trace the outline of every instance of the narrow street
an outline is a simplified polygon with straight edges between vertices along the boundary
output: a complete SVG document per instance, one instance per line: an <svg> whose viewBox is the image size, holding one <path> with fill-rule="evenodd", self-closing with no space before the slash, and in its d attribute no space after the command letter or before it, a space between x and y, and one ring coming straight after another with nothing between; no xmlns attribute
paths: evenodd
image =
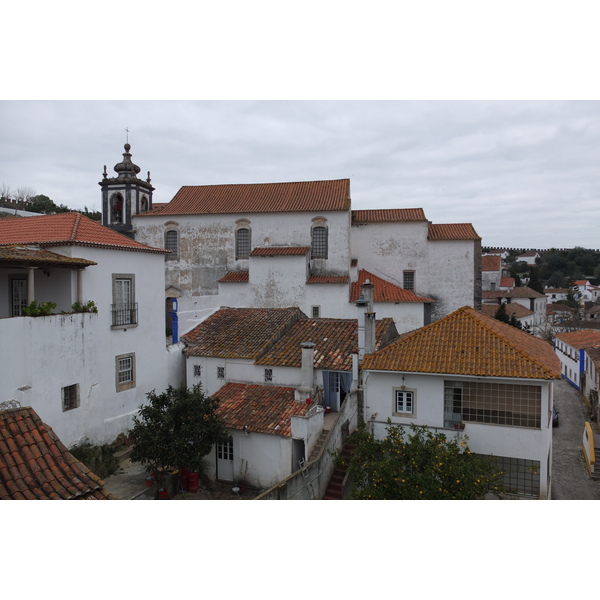
<svg viewBox="0 0 600 600"><path fill-rule="evenodd" d="M559 427L553 428L553 447L552 488L551 495L553 500L591 500L600 499L600 481L594 481L589 477L581 448L583 431L585 422L589 420L589 411L580 393L566 382L561 380L555 384L555 406L559 413ZM593 431L597 433L597 424L592 423Z"/></svg>

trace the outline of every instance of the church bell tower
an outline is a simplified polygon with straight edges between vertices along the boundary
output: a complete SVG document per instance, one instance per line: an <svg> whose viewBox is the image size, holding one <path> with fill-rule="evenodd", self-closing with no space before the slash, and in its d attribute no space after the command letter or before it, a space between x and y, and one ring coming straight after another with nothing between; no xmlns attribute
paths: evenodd
<svg viewBox="0 0 600 600"><path fill-rule="evenodd" d="M146 181L141 180L137 176L141 169L131 161L130 143L124 145L123 161L114 166L114 171L118 174L110 179L104 165L103 180L99 183L102 191L102 225L109 227L134 239L136 234L132 224L132 216L146 212L152 209L152 194L154 190L150 182L150 171Z"/></svg>

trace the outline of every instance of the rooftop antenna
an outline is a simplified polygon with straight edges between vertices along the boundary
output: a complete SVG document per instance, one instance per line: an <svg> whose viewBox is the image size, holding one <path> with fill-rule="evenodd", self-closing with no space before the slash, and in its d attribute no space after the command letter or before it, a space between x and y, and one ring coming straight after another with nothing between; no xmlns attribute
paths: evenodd
<svg viewBox="0 0 600 600"><path fill-rule="evenodd" d="M129 132L128 127L126 127L126 143L128 143L128 136Z"/></svg>

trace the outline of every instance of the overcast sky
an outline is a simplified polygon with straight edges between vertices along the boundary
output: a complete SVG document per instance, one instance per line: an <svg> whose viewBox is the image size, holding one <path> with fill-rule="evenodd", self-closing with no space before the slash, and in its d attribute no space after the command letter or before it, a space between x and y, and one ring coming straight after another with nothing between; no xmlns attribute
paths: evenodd
<svg viewBox="0 0 600 600"><path fill-rule="evenodd" d="M600 101L69 101L1 101L0 106L0 183L13 189L28 187L68 207L101 210L99 183L105 163L111 177L114 165L121 161L128 128L133 162L141 167L143 179L150 170L156 202L168 202L182 185L295 181L349 178L354 209L423 207L427 218L434 223L471 222L486 245L517 247L600 247Z"/></svg>

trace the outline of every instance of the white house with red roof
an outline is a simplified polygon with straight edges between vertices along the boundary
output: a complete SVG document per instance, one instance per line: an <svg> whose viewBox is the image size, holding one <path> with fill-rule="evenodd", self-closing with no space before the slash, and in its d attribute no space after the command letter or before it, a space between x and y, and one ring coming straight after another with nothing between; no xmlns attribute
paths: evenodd
<svg viewBox="0 0 600 600"><path fill-rule="evenodd" d="M267 489L288 477L308 461L313 460L319 439L351 433L356 428L358 416L356 385L358 358L363 353L383 347L398 336L392 318L378 320L364 318L362 330L358 319L309 318L297 308L223 308L182 337L186 345L187 378L188 386L201 383L204 392L220 399L219 413L224 419L231 435L231 442L218 445L205 460L208 476L235 483L239 472L244 472L247 485Z"/></svg>
<svg viewBox="0 0 600 600"><path fill-rule="evenodd" d="M548 343L468 307L464 307L437 321L401 337L386 347L365 357L362 365L365 384L365 421L376 438L385 438L387 419L408 429L412 425L422 425L443 433L448 437L467 436L470 451L483 455L493 455L503 473L506 491L518 497L551 498L553 381L560 379L560 363Z"/></svg>
<svg viewBox="0 0 600 600"><path fill-rule="evenodd" d="M23 406L31 406L68 447L87 438L94 443L107 443L132 426L132 417L145 401L147 392L183 381L183 370L177 371L177 360L182 354L168 349L165 342L164 289L164 249L149 247L110 229L78 213L63 213L54 215L0 220L0 286L4 291L0 296L0 331L3 343L0 347L0 402L15 399ZM56 303L50 316L24 316L31 301ZM97 312L90 311L92 301Z"/></svg>
<svg viewBox="0 0 600 600"><path fill-rule="evenodd" d="M286 307L295 305L312 317L347 318L354 314L350 289L363 270L379 278L388 288L395 286L411 293L378 308L380 316L392 316L400 330L405 331L440 317L465 304L480 306L480 238L471 224L433 224L428 222L422 209L352 210L349 179L301 182L183 186L167 204L153 204L148 192L142 188L127 148L118 177L102 181L106 225L117 214L114 228L121 230L123 217L137 240L154 247L163 247L171 251L165 262L164 296L167 308L172 298L178 299L180 331L187 331L220 306ZM123 204L126 215L112 212L112 205L128 195L115 187L125 172L132 183L131 201ZM147 197L146 210L141 210L140 197Z"/></svg>
<svg viewBox="0 0 600 600"><path fill-rule="evenodd" d="M560 334L555 336L554 345L556 354L560 360L562 376L567 382L578 390L582 391L585 387L586 367L586 351L593 348L600 348L600 331L592 329L584 329Z"/></svg>

